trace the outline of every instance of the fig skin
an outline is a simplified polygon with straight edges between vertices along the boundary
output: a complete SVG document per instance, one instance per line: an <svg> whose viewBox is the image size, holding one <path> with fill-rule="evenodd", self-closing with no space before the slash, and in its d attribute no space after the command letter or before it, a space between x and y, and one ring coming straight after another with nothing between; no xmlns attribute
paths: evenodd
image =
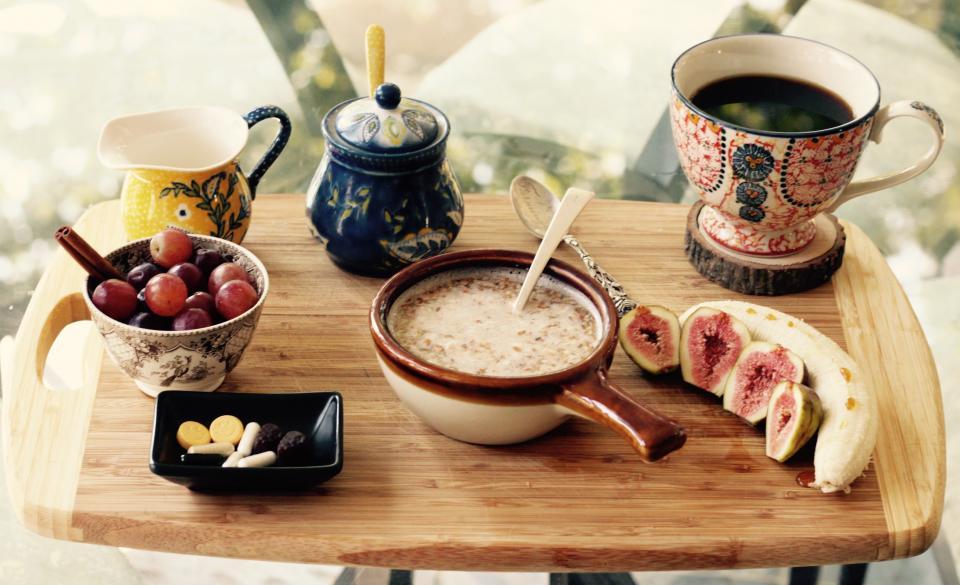
<svg viewBox="0 0 960 585"><path fill-rule="evenodd" d="M700 307L687 316L683 323L680 339L680 363L683 380L690 384L719 396L723 395L727 377L735 364L737 358L744 347L750 343L751 337L749 330L742 322L727 312L705 307ZM721 326L726 328L730 338L723 341L728 345L714 367L725 369L716 374L714 380L705 382L698 379L697 358L690 352L690 343L697 340L691 339L692 331L700 319L718 322Z"/></svg>
<svg viewBox="0 0 960 585"><path fill-rule="evenodd" d="M639 305L624 315L620 321L618 335L620 345L628 356L645 372L656 375L675 371L680 366L680 326L678 316L668 309L658 305ZM658 351L657 356L649 356L644 350L650 349L651 340L646 336L638 342L630 326L638 319L642 319L646 322L654 322L658 330L666 332L666 340L661 338L653 345ZM669 343L668 347L662 346Z"/></svg>
<svg viewBox="0 0 960 585"><path fill-rule="evenodd" d="M765 420L773 389L781 380L770 380L768 388L756 388L755 391L766 395L760 397L760 403L751 413L741 413L740 402L745 399L742 389L738 387L739 374L742 369L751 367L748 363L752 356L758 354L774 354L774 359L788 360L793 367L793 375L786 381L802 382L805 370L803 361L788 349L778 344L762 341L752 341L744 347L735 364L728 375L723 394L723 403L724 409L740 416L750 424L756 425Z"/></svg>
<svg viewBox="0 0 960 585"><path fill-rule="evenodd" d="M818 394L810 388L797 382L783 381L774 388L769 404L768 418L766 428L766 455L779 462L785 462L807 443L817 431L823 418L823 408ZM794 402L792 409L793 425L790 432L778 449L775 443L778 427L777 421L776 404L785 393L792 394Z"/></svg>

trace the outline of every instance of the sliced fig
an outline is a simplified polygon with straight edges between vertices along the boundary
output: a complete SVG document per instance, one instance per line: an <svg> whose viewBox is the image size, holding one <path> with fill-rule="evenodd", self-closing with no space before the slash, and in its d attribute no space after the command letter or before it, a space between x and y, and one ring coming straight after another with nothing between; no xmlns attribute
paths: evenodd
<svg viewBox="0 0 960 585"><path fill-rule="evenodd" d="M779 462L784 462L792 456L812 438L822 421L823 411L819 397L812 389L795 382L784 381L776 385L771 396L766 426L766 455Z"/></svg>
<svg viewBox="0 0 960 585"><path fill-rule="evenodd" d="M686 382L717 395L722 395L727 377L742 350L751 340L749 332L744 324L724 311L701 307L687 317L683 324L680 342L680 361L682 376Z"/></svg>
<svg viewBox="0 0 960 585"><path fill-rule="evenodd" d="M621 318L618 336L621 346L632 360L645 371L652 374L660 374L672 371L678 368L680 363L679 350L680 326L678 318L675 313L664 307L656 305L639 305Z"/></svg>
<svg viewBox="0 0 960 585"><path fill-rule="evenodd" d="M777 344L759 341L753 341L743 348L725 384L724 397L724 408L753 424L761 422L767 415L769 401L774 387L782 381L801 382L804 376L804 362L789 350Z"/></svg>

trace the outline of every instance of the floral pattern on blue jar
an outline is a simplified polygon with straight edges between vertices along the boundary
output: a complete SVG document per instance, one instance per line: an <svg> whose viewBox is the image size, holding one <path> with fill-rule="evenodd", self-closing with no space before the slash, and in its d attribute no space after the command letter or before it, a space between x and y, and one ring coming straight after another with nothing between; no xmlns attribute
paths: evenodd
<svg viewBox="0 0 960 585"><path fill-rule="evenodd" d="M765 212L761 207L749 205L743 205L739 210L739 214L742 219L752 222L760 222L765 216Z"/></svg>
<svg viewBox="0 0 960 585"><path fill-rule="evenodd" d="M775 161L771 153L765 149L755 144L744 144L737 148L732 157L732 165L735 176L751 181L757 181L765 179L773 170Z"/></svg>
<svg viewBox="0 0 960 585"><path fill-rule="evenodd" d="M327 252L338 266L361 274L388 275L414 262L439 253L451 245L458 233L463 221L463 197L447 161L417 173L371 175L358 173L325 156L311 185L307 208L311 231L326 247Z"/></svg>
<svg viewBox="0 0 960 585"><path fill-rule="evenodd" d="M763 186L757 183L749 182L745 182L738 185L736 189L736 201L745 205L758 206L765 202L767 195L767 191Z"/></svg>
<svg viewBox="0 0 960 585"><path fill-rule="evenodd" d="M387 253L393 257L405 262L411 263L424 258L439 254L449 246L452 240L451 233L444 229L437 229L423 228L419 232L406 234L402 239L394 241L380 240L381 245Z"/></svg>

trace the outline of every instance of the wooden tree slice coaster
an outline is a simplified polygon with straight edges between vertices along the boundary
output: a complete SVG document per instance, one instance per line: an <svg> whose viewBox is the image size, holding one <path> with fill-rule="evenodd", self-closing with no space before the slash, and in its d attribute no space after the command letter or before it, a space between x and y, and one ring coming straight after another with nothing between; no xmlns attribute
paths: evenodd
<svg viewBox="0 0 960 585"><path fill-rule="evenodd" d="M700 228L698 220L704 202L697 202L691 209L688 215L685 238L685 250L687 257L701 275L724 287L737 292L756 295L780 295L804 291L818 286L828 281L841 264L846 240L843 228L833 214L821 213L814 220L817 226L817 235L809 245L798 253L782 257L756 257L728 250L716 242Z"/></svg>

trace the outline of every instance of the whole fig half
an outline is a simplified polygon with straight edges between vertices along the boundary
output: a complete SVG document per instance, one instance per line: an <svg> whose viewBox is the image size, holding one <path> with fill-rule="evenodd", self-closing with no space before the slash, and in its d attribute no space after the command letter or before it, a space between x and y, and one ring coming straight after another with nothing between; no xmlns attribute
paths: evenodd
<svg viewBox="0 0 960 585"><path fill-rule="evenodd" d="M767 414L769 400L774 387L781 381L802 382L804 375L804 362L789 350L777 344L760 341L753 341L744 348L727 379L723 395L725 409L736 414L752 424L756 424L764 420Z"/></svg>
<svg viewBox="0 0 960 585"><path fill-rule="evenodd" d="M660 374L672 371L678 368L680 363L679 347L680 325L676 314L664 307L656 305L639 305L621 318L618 335L621 346L631 359L646 372L653 374Z"/></svg>
<svg viewBox="0 0 960 585"><path fill-rule="evenodd" d="M812 389L795 382L784 381L776 385L771 396L766 425L766 455L779 462L784 462L792 456L811 439L817 431L823 416L823 409L818 395Z"/></svg>
<svg viewBox="0 0 960 585"><path fill-rule="evenodd" d="M680 366L684 381L717 395L722 395L727 378L742 350L751 340L750 333L744 324L726 312L703 307L689 315L683 324L680 340Z"/></svg>

